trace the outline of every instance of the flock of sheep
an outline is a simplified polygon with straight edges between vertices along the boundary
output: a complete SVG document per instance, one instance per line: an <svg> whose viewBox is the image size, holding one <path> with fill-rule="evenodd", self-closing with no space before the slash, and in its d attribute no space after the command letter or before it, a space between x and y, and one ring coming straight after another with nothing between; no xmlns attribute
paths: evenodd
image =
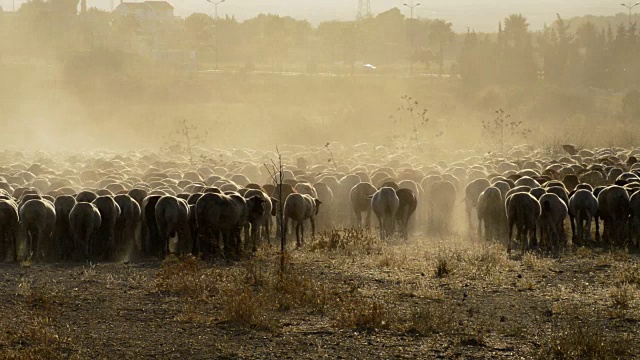
<svg viewBox="0 0 640 360"><path fill-rule="evenodd" d="M332 144L331 160L327 162L327 148L282 147L283 179L280 184L271 160L279 157L274 152L254 150L203 150L195 163L185 156L161 154L145 151L122 154L26 154L16 151L0 151L0 261L31 258L37 261L113 261L132 256L163 258L173 253L237 259L279 235L281 218L285 236L295 231L296 246L303 246L305 223L311 224L311 232L336 228L378 226L381 239L396 236L407 239L410 232L426 233L433 236L447 236L455 231L454 224L463 219L470 236L506 243L509 251L516 242L522 250L535 248L557 252L568 246L639 246L640 228L640 165L637 160L640 150L609 148L577 151L573 146L564 146L568 155L553 156L527 146L518 147L503 156L491 155L480 156L464 151L452 152L448 161L431 162L417 152L363 144L348 146ZM565 228L567 217L570 221L571 238ZM377 217L377 224L371 224L372 212ZM600 219L605 225L601 236L599 227ZM468 216L454 216L458 209ZM595 237L591 236L593 222L596 228Z"/></svg>

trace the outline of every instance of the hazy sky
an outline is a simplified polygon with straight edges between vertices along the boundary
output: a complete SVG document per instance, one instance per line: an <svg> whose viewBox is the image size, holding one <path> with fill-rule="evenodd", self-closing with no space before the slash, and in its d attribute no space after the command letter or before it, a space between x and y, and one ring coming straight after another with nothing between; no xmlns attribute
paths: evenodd
<svg viewBox="0 0 640 360"><path fill-rule="evenodd" d="M545 22L550 23L555 19L555 14L559 13L564 17L589 14L596 15L608 15L626 11L618 1L585 0L423 0L413 0L423 3L414 10L417 17L441 18L452 22L456 30L463 31L468 27L481 31L494 31L499 21L511 13L521 13L527 17L533 29L541 29ZM343 20L356 18L358 0L227 0L219 6L219 16L234 15L241 20L253 17L260 13L273 13L307 19L315 24L325 20L339 19ZM169 0L176 9L176 15L186 16L194 12L205 12L213 15L213 5L203 0ZM404 13L408 15L408 9L402 5L403 1L397 0L370 0L372 11L375 14L393 7L401 7ZM89 7L96 7L107 10L110 6L110 0L87 0ZM12 0L0 0L4 9L11 10ZM15 0L17 7L27 0ZM120 0L112 0L115 5L119 4Z"/></svg>

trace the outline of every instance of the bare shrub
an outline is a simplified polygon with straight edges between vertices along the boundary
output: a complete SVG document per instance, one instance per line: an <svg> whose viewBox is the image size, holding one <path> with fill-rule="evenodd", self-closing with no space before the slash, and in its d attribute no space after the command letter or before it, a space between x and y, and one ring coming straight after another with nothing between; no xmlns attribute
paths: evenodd
<svg viewBox="0 0 640 360"><path fill-rule="evenodd" d="M627 283L624 283L609 290L609 297L611 301L613 306L621 308L628 308L633 301L636 293L635 286Z"/></svg>
<svg viewBox="0 0 640 360"><path fill-rule="evenodd" d="M442 278L447 276L452 272L451 263L448 257L444 256L439 256L436 260L436 264L435 271L434 275L438 278Z"/></svg>
<svg viewBox="0 0 640 360"><path fill-rule="evenodd" d="M223 316L226 321L236 324L256 329L269 330L275 328L275 319L267 313L269 305L264 296L257 294L254 290L247 286L237 286L238 283L227 284L227 285L221 293L220 299L223 307Z"/></svg>

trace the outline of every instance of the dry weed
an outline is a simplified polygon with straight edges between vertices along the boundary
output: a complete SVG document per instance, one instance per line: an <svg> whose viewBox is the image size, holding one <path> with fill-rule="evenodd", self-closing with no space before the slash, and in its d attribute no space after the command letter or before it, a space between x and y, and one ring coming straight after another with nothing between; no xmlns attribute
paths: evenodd
<svg viewBox="0 0 640 360"><path fill-rule="evenodd" d="M617 284L629 284L637 286L635 287L640 287L640 266L633 264L626 263L620 267L614 276L615 282Z"/></svg>
<svg viewBox="0 0 640 360"><path fill-rule="evenodd" d="M383 248L381 254L377 256L376 262L377 266L384 268L392 268L396 269L401 268L407 263L407 254L396 250L391 248Z"/></svg>
<svg viewBox="0 0 640 360"><path fill-rule="evenodd" d="M55 328L55 322L52 318L44 316L28 316L17 326L11 326L0 331L0 358L5 359L51 359L70 358L73 352L73 345L70 339L65 338L59 335Z"/></svg>
<svg viewBox="0 0 640 360"><path fill-rule="evenodd" d="M350 328L370 330L375 329L389 329L397 321L398 317L385 302L361 298L348 298L338 303L337 326L341 328Z"/></svg>
<svg viewBox="0 0 640 360"><path fill-rule="evenodd" d="M550 338L546 344L542 344L541 350L536 354L538 359L553 360L577 360L588 359L601 360L616 359L620 357L623 350L615 340L604 336L601 330L585 324L566 324L563 328L555 332Z"/></svg>
<svg viewBox="0 0 640 360"><path fill-rule="evenodd" d="M487 245L483 245L478 248L473 248L468 251L464 262L465 266L474 273L482 276L491 277L497 274L501 270L507 268L510 264L507 254L506 249L502 246L498 244L491 244Z"/></svg>
<svg viewBox="0 0 640 360"><path fill-rule="evenodd" d="M155 281L155 287L157 291L163 292L174 295L180 295L198 299L207 300L219 292L218 280L217 273L207 269L202 261L192 256L188 256L181 258L177 258L172 256L161 263L161 267L157 278Z"/></svg>
<svg viewBox="0 0 640 360"><path fill-rule="evenodd" d="M636 291L635 286L627 283L624 283L609 290L608 294L613 306L620 308L628 308L633 301L636 295Z"/></svg>
<svg viewBox="0 0 640 360"><path fill-rule="evenodd" d="M536 253L532 252L526 252L522 259L522 264L527 268L536 271L543 271L549 269L552 265L554 260L544 257L543 257Z"/></svg>
<svg viewBox="0 0 640 360"><path fill-rule="evenodd" d="M434 275L438 278L442 278L448 276L452 271L452 267L451 262L449 257L443 256L439 256L436 260L436 265Z"/></svg>
<svg viewBox="0 0 640 360"><path fill-rule="evenodd" d="M253 289L247 286L241 286L240 282L227 284L227 286L221 292L220 300L223 307L223 316L226 321L239 325L262 330L269 330L275 328L275 319L267 313L269 309L274 307L267 301L266 297L256 293Z"/></svg>
<svg viewBox="0 0 640 360"><path fill-rule="evenodd" d="M316 240L310 244L309 249L312 252L326 251L327 252L337 253L348 256L363 255L379 255L382 253L383 243L370 229L335 229L323 232L316 236Z"/></svg>
<svg viewBox="0 0 640 360"><path fill-rule="evenodd" d="M444 292L440 288L429 286L428 282L423 282L417 281L419 282L407 284L404 293L412 297L422 298L430 300L443 300L445 296Z"/></svg>
<svg viewBox="0 0 640 360"><path fill-rule="evenodd" d="M414 333L424 336L431 334L435 334L448 332L454 329L457 323L454 309L445 301L436 301L434 302L427 302L411 315L408 331Z"/></svg>
<svg viewBox="0 0 640 360"><path fill-rule="evenodd" d="M317 282L310 277L293 273L284 273L276 277L268 288L268 296L273 299L279 310L286 311L295 308L307 308L312 310L317 313L323 314L334 297L329 288L325 285Z"/></svg>

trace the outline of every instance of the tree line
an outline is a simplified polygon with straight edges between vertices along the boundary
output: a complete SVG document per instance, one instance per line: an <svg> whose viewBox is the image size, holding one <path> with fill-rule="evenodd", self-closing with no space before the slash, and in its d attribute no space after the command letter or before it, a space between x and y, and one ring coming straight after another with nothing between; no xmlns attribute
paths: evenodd
<svg viewBox="0 0 640 360"><path fill-rule="evenodd" d="M519 14L510 15L498 24L495 33L478 33L471 29L464 33L455 33L451 23L440 19L409 19L397 8L357 21L327 21L313 27L308 21L270 14L262 14L244 21L229 17L214 19L209 15L198 13L171 21L148 21L132 16L120 16L93 8L76 11L73 2L30 0L15 13L0 13L0 56L58 61L66 61L77 54L99 50L144 56L160 51L181 51L196 54L202 68L219 61L223 66L248 69L259 67L274 71L302 70L307 72L326 71L351 73L358 70L361 64L370 63L377 66L379 72L405 72L410 64L417 67L415 71L459 75L462 81L479 86L498 83L521 84L541 82L565 86L585 86L609 89L627 89L640 80L640 32L631 18L616 25L595 17L567 20L558 15L556 20L541 31L530 31L526 17ZM110 61L102 61L109 67Z"/></svg>

